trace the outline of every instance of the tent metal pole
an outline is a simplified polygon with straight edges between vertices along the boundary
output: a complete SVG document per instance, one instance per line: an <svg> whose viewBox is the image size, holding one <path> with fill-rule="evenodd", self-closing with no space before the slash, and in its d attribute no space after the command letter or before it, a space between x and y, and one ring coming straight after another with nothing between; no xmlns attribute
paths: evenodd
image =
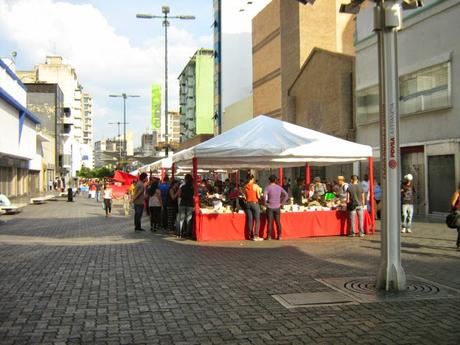
<svg viewBox="0 0 460 345"><path fill-rule="evenodd" d="M368 160L368 165L369 185L369 202L371 210L370 215L371 219L372 231L373 235L375 232L375 211L374 190L374 168L373 163L374 165L373 157L369 157Z"/></svg>
<svg viewBox="0 0 460 345"><path fill-rule="evenodd" d="M197 235L198 217L200 209L199 205L198 184L198 162L196 157L195 156L192 160L193 168L193 176L194 198L194 212L195 218L194 216L193 231L193 238L197 240Z"/></svg>
<svg viewBox="0 0 460 345"><path fill-rule="evenodd" d="M309 186L311 182L310 171L310 167L309 163L306 163L305 166L305 183L308 191Z"/></svg>

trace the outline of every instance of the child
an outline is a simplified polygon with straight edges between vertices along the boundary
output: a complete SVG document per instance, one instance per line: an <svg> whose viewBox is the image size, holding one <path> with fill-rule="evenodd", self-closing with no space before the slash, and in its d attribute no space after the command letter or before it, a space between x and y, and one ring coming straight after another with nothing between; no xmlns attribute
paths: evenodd
<svg viewBox="0 0 460 345"><path fill-rule="evenodd" d="M130 210L130 202L131 198L130 196L130 192L131 191L127 190L123 197L123 207L125 216L129 216Z"/></svg>

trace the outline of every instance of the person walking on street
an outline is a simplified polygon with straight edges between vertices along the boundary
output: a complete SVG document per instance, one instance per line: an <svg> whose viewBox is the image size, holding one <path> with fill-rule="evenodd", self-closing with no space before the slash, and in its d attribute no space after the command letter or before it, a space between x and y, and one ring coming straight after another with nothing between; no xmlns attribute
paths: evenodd
<svg viewBox="0 0 460 345"><path fill-rule="evenodd" d="M364 237L364 227L363 210L365 206L365 195L361 184L359 184L359 180L357 175L351 175L351 183L348 187L347 192L347 207L349 212L349 216L351 232L347 235L354 238L356 231L356 223L355 225L356 218L356 214L358 215L358 219L359 233L360 237Z"/></svg>
<svg viewBox="0 0 460 345"><path fill-rule="evenodd" d="M259 207L260 191L259 186L255 183L255 179L253 175L249 174L247 178L248 181L244 189L244 193L246 201L246 210L245 208L247 222L247 226L249 237L254 241L260 241L264 238L259 237L260 225L260 205Z"/></svg>
<svg viewBox="0 0 460 345"><path fill-rule="evenodd" d="M415 190L413 186L413 177L411 174L407 174L404 179L401 189L402 218L402 228L401 233L411 233L412 221L413 214L414 212Z"/></svg>
<svg viewBox="0 0 460 345"><path fill-rule="evenodd" d="M460 250L460 223L459 225L460 219L460 183L459 181L457 189L453 194L451 200L451 206L453 211L456 212L457 216L457 230L458 236L457 234L456 248Z"/></svg>
<svg viewBox="0 0 460 345"><path fill-rule="evenodd" d="M273 221L277 222L276 223L277 229L277 239L281 241L282 229L280 220L280 216L281 212L280 209L282 204L283 204L288 200L289 196L287 192L283 188L277 184L277 177L274 175L270 175L269 180L270 184L265 188L264 195L264 199L267 206L267 215L268 229L267 240L271 240L273 232Z"/></svg>
<svg viewBox="0 0 460 345"><path fill-rule="evenodd" d="M110 185L109 184L105 184L103 192L103 201L105 212L105 216L108 217L111 215L112 205L112 189Z"/></svg>
<svg viewBox="0 0 460 345"><path fill-rule="evenodd" d="M148 190L149 198L148 204L150 212L150 230L153 232L160 230L162 222L161 223L163 205L160 187L159 186L158 180L154 180L152 184L150 185Z"/></svg>
<svg viewBox="0 0 460 345"><path fill-rule="evenodd" d="M144 206L144 184L147 178L147 173L141 173L139 180L136 184L132 198L132 202L134 206L134 221L135 231L146 231L141 227L141 223Z"/></svg>
<svg viewBox="0 0 460 345"><path fill-rule="evenodd" d="M101 190L101 186L99 182L100 181L96 181L95 187L96 185L95 196L96 202L99 202L99 198Z"/></svg>

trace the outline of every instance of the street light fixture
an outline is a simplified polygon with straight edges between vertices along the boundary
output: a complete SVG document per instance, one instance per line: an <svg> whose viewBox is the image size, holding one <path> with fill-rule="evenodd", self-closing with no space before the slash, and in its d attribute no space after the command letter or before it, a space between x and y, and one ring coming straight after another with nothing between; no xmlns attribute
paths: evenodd
<svg viewBox="0 0 460 345"><path fill-rule="evenodd" d="M126 99L129 97L141 97L138 95L129 95L125 93L121 93L123 94L110 94L109 97L119 98L119 97L123 98L123 125L124 129L123 156L126 160L127 155L126 146Z"/></svg>
<svg viewBox="0 0 460 345"><path fill-rule="evenodd" d="M118 147L119 153L119 160L121 163L122 153L122 146L120 132L120 124L130 124L128 123L118 121L116 122L110 122L107 124L113 125L117 125L117 139L119 143Z"/></svg>
<svg viewBox="0 0 460 345"><path fill-rule="evenodd" d="M165 108L165 154L167 158L169 154L169 147L168 124L168 46L167 31L169 24L169 19L190 20L194 20L196 16L188 15L169 16L170 10L170 6L162 6L162 11L163 15L159 16L158 15L144 14L136 14L136 18L143 19L153 19L158 18L163 19L163 25L165 33L165 96L164 100Z"/></svg>

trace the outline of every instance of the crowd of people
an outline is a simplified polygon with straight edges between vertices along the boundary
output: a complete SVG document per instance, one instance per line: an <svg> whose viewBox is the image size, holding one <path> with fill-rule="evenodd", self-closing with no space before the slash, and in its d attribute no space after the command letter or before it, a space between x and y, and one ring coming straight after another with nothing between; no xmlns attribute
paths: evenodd
<svg viewBox="0 0 460 345"><path fill-rule="evenodd" d="M198 185L199 207L226 207L233 212L244 212L246 216L246 230L249 238L254 241L261 241L265 238L259 237L261 213L266 213L268 231L265 240L282 239L281 210L284 205L321 205L348 211L351 226L347 236L364 236L364 209L370 211L370 183L367 175L360 181L357 175L352 175L348 182L344 176L338 176L333 182L324 182L317 176L307 187L303 178L297 178L292 186L288 178L283 185L276 175L270 175L268 184L263 189L252 174L248 174L245 181L231 182L228 178L224 181L204 179ZM173 233L178 237L192 237L194 206L194 188L192 176L188 173L182 181L176 180L170 181L167 175L161 182L159 178L142 173L137 182L133 182L123 197L123 207L126 217L134 207L134 219L135 231L145 231L140 224L144 210L149 215L151 232L166 231ZM412 223L416 201L416 192L411 174L406 174L401 184L401 233L412 233ZM89 180L83 182L88 190L88 198L92 193L97 202L102 197L106 218L111 216L113 195L111 185L105 181ZM376 180L374 186L374 202L376 219L381 219L382 188ZM454 194L451 201L452 210L460 215L460 183L458 189ZM458 235L456 246L460 248L460 227L457 227ZM356 216L358 220L358 229L356 229Z"/></svg>

